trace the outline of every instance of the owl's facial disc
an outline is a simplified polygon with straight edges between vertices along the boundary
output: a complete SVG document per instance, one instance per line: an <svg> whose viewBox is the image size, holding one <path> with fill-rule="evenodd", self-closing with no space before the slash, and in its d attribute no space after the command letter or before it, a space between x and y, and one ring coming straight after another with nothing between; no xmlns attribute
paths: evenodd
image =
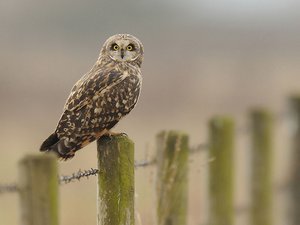
<svg viewBox="0 0 300 225"><path fill-rule="evenodd" d="M139 54L139 47L138 43L135 43L134 41L126 39L118 39L111 43L110 43L108 47L110 59L111 57L113 60L122 62L129 61L133 61L138 58Z"/></svg>

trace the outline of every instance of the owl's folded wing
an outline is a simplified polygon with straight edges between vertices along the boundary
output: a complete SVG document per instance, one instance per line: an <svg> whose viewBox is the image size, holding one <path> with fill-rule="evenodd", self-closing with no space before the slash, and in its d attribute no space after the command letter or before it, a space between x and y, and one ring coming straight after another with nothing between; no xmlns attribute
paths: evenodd
<svg viewBox="0 0 300 225"><path fill-rule="evenodd" d="M95 74L91 76L85 76L76 83L72 89L72 91L64 107L64 111L76 111L90 104L95 96L99 97L104 92L108 89L122 81L124 78L121 73L115 70L105 71L103 73Z"/></svg>

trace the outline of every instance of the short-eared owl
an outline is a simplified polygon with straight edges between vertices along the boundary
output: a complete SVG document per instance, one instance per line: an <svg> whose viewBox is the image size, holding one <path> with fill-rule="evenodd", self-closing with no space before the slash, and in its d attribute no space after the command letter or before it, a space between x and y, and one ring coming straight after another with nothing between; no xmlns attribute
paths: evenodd
<svg viewBox="0 0 300 225"><path fill-rule="evenodd" d="M116 125L120 119L130 112L134 107L138 99L141 87L142 80L141 73L141 66L143 59L143 54L144 50L141 42L133 36L128 34L117 34L107 39L102 48L98 59L90 71L81 78L73 87L64 107L63 112L56 129L41 145L40 151L53 151L60 157L65 159L72 158L77 150L78 150L102 136L109 133L110 129Z"/></svg>

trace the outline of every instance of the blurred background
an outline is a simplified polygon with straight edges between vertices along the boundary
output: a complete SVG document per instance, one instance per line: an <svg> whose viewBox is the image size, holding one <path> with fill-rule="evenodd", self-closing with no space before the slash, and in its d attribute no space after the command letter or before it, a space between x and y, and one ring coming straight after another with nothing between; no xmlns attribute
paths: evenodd
<svg viewBox="0 0 300 225"><path fill-rule="evenodd" d="M63 106L73 84L91 68L98 56L100 48L106 39L116 33L131 33L143 42L145 49L145 58L143 66L143 86L142 93L136 108L114 130L126 132L135 143L137 160L145 158L146 154L153 155L155 147L155 136L161 129L176 129L186 131L190 136L191 146L207 141L207 122L213 115L220 114L233 115L238 125L246 124L248 110L255 106L263 106L278 114L286 109L286 97L300 89L300 2L295 0L233 0L213 1L209 0L163 1L130 0L74 1L1 0L0 5L0 134L0 182L14 182L17 178L17 163L25 153L36 153L41 143L55 128L62 111ZM61 224L96 224L96 177L86 181L74 183L60 187L60 212ZM205 179L207 172L204 166L208 158L203 154L195 157L191 163L190 178L189 224L203 224L207 220L206 191ZM144 225L155 224L155 170L141 168L136 171L136 208L140 215ZM248 158L248 150L243 143L248 141L241 137L236 145L237 175L235 199L237 205L243 205L248 203L247 169L243 162ZM94 143L80 151L72 161L60 162L60 174L67 174L82 169L96 167L96 145ZM0 196L0 224L18 224L19 214L17 196L13 195ZM287 147L286 138L276 138L276 160L280 162L275 169L275 182L286 179L286 170L289 160L288 151L279 151ZM278 196L279 203L275 207L275 224L286 224L287 208L282 197ZM247 224L247 216L237 216L236 224ZM280 137L286 136L285 127L281 127L276 134Z"/></svg>

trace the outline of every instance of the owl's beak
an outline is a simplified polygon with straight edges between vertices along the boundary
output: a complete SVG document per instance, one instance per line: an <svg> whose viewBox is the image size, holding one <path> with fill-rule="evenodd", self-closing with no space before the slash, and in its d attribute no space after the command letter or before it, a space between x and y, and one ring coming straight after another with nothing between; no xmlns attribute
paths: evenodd
<svg viewBox="0 0 300 225"><path fill-rule="evenodd" d="M124 56L124 49L121 49L121 57L123 60Z"/></svg>

